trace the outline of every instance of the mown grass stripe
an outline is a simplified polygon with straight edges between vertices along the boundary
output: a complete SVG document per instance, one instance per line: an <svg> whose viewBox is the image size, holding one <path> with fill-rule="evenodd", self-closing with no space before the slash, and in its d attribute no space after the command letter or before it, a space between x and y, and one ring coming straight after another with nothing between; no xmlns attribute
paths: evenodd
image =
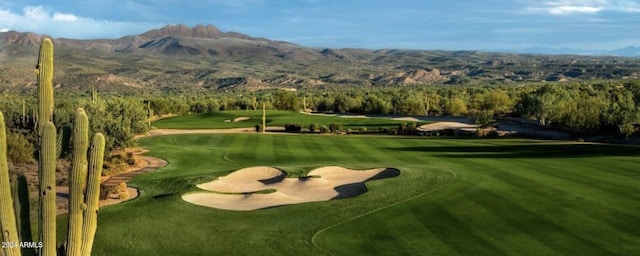
<svg viewBox="0 0 640 256"><path fill-rule="evenodd" d="M366 153L369 151L372 149L366 149L364 150L357 146L362 144L359 141L352 138L341 138L335 137L330 139L336 149L343 154L347 155L364 164L373 163L378 162L377 159ZM353 145L357 143L358 145Z"/></svg>
<svg viewBox="0 0 640 256"><path fill-rule="evenodd" d="M241 155L243 160L250 159L256 159L256 153L258 149L262 147L261 142L261 137L259 136L245 135L242 135L246 137L243 144L241 149L239 155Z"/></svg>
<svg viewBox="0 0 640 256"><path fill-rule="evenodd" d="M604 193L608 193L614 197L624 197L631 200L640 201L640 195L633 195L638 193L636 189L631 189L608 182L602 181L584 175L574 174L565 170L569 168L576 168L561 162L554 165L548 165L543 168L537 167L530 170L541 173L577 184L594 189L600 190Z"/></svg>
<svg viewBox="0 0 640 256"><path fill-rule="evenodd" d="M336 154L332 144L328 141L331 135L301 135L307 138L303 139L303 146L310 152L315 155L319 162L318 164L335 164L336 159L340 159L344 158L338 154Z"/></svg>
<svg viewBox="0 0 640 256"><path fill-rule="evenodd" d="M426 228L454 250L461 255L505 255L502 251L491 244L484 237L475 235L468 227L466 223L459 220L455 215L448 211L446 206L433 203L428 206L412 210L412 214L418 216L429 216L429 218L418 218L422 226ZM459 234L465 234L466 239L460 239Z"/></svg>
<svg viewBox="0 0 640 256"><path fill-rule="evenodd" d="M377 150L388 151L387 155L399 160L398 162L403 164L424 165L429 165L433 163L427 160L428 154L421 154L421 152L400 151L408 146L407 138L400 138L396 139L389 139L381 141L372 140L366 142L374 148L379 149Z"/></svg>
<svg viewBox="0 0 640 256"><path fill-rule="evenodd" d="M573 255L575 252L574 248L582 248L584 255L614 255L612 252L600 247L591 241L582 238L570 233L566 228L555 224L546 220L539 215L523 207L508 199L483 188L478 187L472 193L468 193L464 196L491 211L497 216L508 222L512 226L518 228L521 232L531 234L533 238L553 249L567 255Z"/></svg>
<svg viewBox="0 0 640 256"><path fill-rule="evenodd" d="M293 154L289 151L288 142L288 138L286 138L291 136L289 135L274 135L273 138L272 150L273 150L275 157L275 161L280 164L289 164L297 160L297 155Z"/></svg>
<svg viewBox="0 0 640 256"><path fill-rule="evenodd" d="M640 239L640 230L627 224L632 223L640 223L640 217L620 211L620 208L611 206L606 200L612 200L605 198L604 201L596 200L588 196L593 193L582 193L573 186L550 186L551 183L539 183L550 178L555 179L554 177L547 176L543 174L538 174L533 171L525 173L521 172L507 171L507 169L514 169L519 170L531 166L523 163L501 163L501 169L475 161L467 161L476 166L482 166L491 170L484 173L495 179L503 182L515 188L523 189L533 194L527 196L533 199L544 201L552 201L558 209L568 209L572 211L574 215L580 215L586 218L596 220L620 231L623 231ZM566 184L567 180L563 180L560 184ZM512 165L515 168L505 168ZM583 196L578 197L581 193Z"/></svg>
<svg viewBox="0 0 640 256"><path fill-rule="evenodd" d="M466 193L463 193L464 198L459 199L457 204L451 206L451 212L455 212L458 216L467 223L474 223L468 227L473 229L481 236L508 255L562 255L556 251L535 239L528 233L524 233L516 227L511 225L501 218L495 215L491 209L487 209L486 207L475 202L466 197ZM472 191L467 193L474 193Z"/></svg>
<svg viewBox="0 0 640 256"><path fill-rule="evenodd" d="M295 150L296 154L298 157L298 162L305 163L316 162L317 158L317 154L313 154L313 151L305 146L304 141L307 137L308 136L301 135L299 136L287 136L288 142L289 147Z"/></svg>

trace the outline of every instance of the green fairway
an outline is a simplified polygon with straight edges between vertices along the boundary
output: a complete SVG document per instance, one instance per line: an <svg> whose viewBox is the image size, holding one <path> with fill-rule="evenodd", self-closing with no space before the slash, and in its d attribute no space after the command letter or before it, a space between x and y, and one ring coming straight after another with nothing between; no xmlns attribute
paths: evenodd
<svg viewBox="0 0 640 256"><path fill-rule="evenodd" d="M234 110L236 111L220 111L208 114L196 114L173 117L159 120L152 124L157 128L190 129L225 128L237 128L252 127L262 123L262 110L256 111ZM328 126L332 123L342 123L345 128L356 128L365 127L372 129L379 127L386 126L395 128L399 124L412 122L393 120L386 118L348 118L336 116L314 115L304 114L293 111L268 110L266 113L266 120L267 126L283 126L288 123L295 124L303 124L304 128L308 128L310 124L315 123ZM247 121L231 122L237 117L251 117ZM426 122L417 122L418 125Z"/></svg>
<svg viewBox="0 0 640 256"><path fill-rule="evenodd" d="M152 150L149 154L169 160L167 167L135 178L130 185L140 187L141 197L135 200L101 209L93 255L324 255L510 255L640 255L640 167L640 148L517 139L429 139L414 137L323 135L203 134L162 136L142 139L141 145ZM247 212L227 211L192 205L181 200L182 193L198 190L194 185L243 167L258 165L274 166L297 175L323 165L339 165L351 168L395 167L402 171L399 177L368 182L369 192L355 198L277 207Z"/></svg>

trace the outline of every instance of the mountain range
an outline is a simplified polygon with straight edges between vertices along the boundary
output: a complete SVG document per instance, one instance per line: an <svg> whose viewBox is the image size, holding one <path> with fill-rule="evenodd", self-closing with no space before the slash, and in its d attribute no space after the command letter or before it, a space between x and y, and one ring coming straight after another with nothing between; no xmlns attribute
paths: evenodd
<svg viewBox="0 0 640 256"><path fill-rule="evenodd" d="M192 27L184 25L169 25L162 28L114 39L83 40L60 38L53 39L56 51L56 74L54 78L57 87L73 90L95 86L103 90L157 90L207 90L292 88L346 86L402 86L418 84L504 84L524 82L618 79L640 79L640 59L614 56L556 55L501 53L474 51L438 51L391 49L334 49L310 48L292 43L253 37L235 32L223 32L211 25L199 25ZM19 88L28 88L35 83L31 70L36 62L38 46L44 35L27 32L0 32L0 83L0 87ZM627 54L640 52L640 48L630 47L618 51Z"/></svg>

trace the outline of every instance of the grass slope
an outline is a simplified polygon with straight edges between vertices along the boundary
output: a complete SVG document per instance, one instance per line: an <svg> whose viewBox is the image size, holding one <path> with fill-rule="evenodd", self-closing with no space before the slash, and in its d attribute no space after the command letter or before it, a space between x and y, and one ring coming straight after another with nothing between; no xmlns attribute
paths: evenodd
<svg viewBox="0 0 640 256"><path fill-rule="evenodd" d="M141 144L151 149L151 154L168 160L170 164L161 170L136 177L131 184L141 189L141 198L101 210L93 255L321 255L326 253L338 255L391 255L404 254L483 255L527 254L548 255L636 255L640 253L640 216L640 183L637 178L640 173L640 150L636 148L514 139L433 139L381 136L271 135L251 134L204 134L153 137L141 140ZM179 195L196 189L194 185L242 167L270 164L298 175L322 165L341 165L352 168L395 167L403 171L399 177L367 182L370 191L356 198L278 207L249 212L236 212L205 208L183 202Z"/></svg>
<svg viewBox="0 0 640 256"><path fill-rule="evenodd" d="M178 116L158 120L152 124L157 128L190 129L225 128L236 128L253 127L261 123L262 115L262 110L254 111L236 110L234 111L222 111L206 114L197 114ZM336 116L311 115L299 113L294 111L268 110L266 113L266 120L267 126L283 126L288 123L295 124L303 124L304 128L308 128L310 124L315 123L328 126L332 123L342 123L345 128L356 128L365 127L372 129L383 126L395 127L399 124L412 122L393 120L386 118L348 118ZM225 120L233 120L238 117L252 117L249 120L237 122L229 122ZM425 123L419 122L418 125Z"/></svg>

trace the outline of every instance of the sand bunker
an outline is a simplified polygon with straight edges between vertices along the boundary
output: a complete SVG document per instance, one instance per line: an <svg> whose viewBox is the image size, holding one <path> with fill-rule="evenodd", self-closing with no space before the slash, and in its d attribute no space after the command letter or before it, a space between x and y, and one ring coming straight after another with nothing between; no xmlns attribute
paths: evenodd
<svg viewBox="0 0 640 256"><path fill-rule="evenodd" d="M437 123L426 124L421 126L417 128L417 130L426 132L431 131L439 131L447 129L458 129L466 131L475 132L476 130L479 126L474 124L470 124L455 122L435 122Z"/></svg>
<svg viewBox="0 0 640 256"><path fill-rule="evenodd" d="M395 118L391 118L391 120L402 121L418 122L422 121L420 119L413 117L399 117Z"/></svg>
<svg viewBox="0 0 640 256"><path fill-rule="evenodd" d="M235 118L231 121L234 122L239 122L249 120L252 118L250 117L238 117L236 118Z"/></svg>
<svg viewBox="0 0 640 256"><path fill-rule="evenodd" d="M182 199L193 204L221 209L241 211L247 211L283 205L311 202L324 201L342 198L354 197L367 192L365 182L372 180L399 176L400 170L393 168L382 168L359 171L337 166L324 167L312 170L307 177L293 178L287 178L285 172L275 168L262 166L240 169L226 176L220 177L213 181L197 185L201 189L214 192L196 192L183 195Z"/></svg>

